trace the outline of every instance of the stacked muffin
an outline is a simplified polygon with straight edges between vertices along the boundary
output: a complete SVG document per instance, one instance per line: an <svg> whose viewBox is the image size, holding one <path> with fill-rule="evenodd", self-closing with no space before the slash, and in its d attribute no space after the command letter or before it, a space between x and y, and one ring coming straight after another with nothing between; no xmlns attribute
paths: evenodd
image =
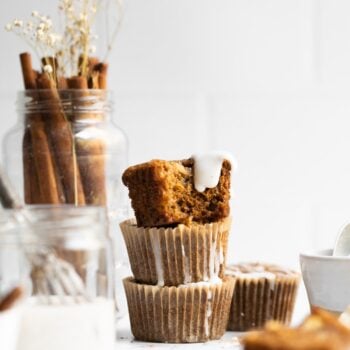
<svg viewBox="0 0 350 350"><path fill-rule="evenodd" d="M204 157L180 161L169 161L155 160L128 168L123 175L123 182L128 188L136 218L120 223L127 249L134 278L125 278L124 283L128 304L132 332L136 339L147 341L183 343L184 342L201 342L220 338L225 332L236 279L225 276L225 269L227 246L231 220L229 216L230 181L231 163L223 155L215 153ZM211 178L210 183L205 180Z"/></svg>

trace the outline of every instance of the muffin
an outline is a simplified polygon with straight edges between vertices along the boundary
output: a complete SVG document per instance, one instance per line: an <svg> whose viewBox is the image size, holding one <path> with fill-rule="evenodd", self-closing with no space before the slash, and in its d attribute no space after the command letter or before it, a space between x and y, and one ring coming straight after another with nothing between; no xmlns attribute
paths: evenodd
<svg viewBox="0 0 350 350"><path fill-rule="evenodd" d="M268 322L264 330L250 332L245 335L242 340L245 350L334 350L346 350L350 348L350 329L343 325L335 316L320 309L314 309L312 314L297 328L289 328L274 321Z"/></svg>
<svg viewBox="0 0 350 350"><path fill-rule="evenodd" d="M207 223L219 221L229 216L230 180L231 163L227 160L223 160L217 186L211 188L207 188L203 191L199 191L195 188L194 175L194 159L179 161L175 161L153 160L149 162L130 167L123 173L122 180L129 190L129 195L135 214L138 226L143 227L153 227L174 225L182 223L187 224L193 221L199 223Z"/></svg>
<svg viewBox="0 0 350 350"><path fill-rule="evenodd" d="M127 298L132 332L136 339L147 341L180 343L199 342L220 338L226 329L235 282L234 278L225 276L226 252L231 220L229 215L230 181L231 163L219 152L213 152L182 161L172 161L154 160L128 168L123 175L123 182L128 188L136 219L126 220L120 224L134 277L123 280Z"/></svg>
<svg viewBox="0 0 350 350"><path fill-rule="evenodd" d="M131 268L136 282L162 286L175 286L188 283L213 280L224 277L227 248L231 219L226 218L221 221L213 223L201 224L193 223L188 226L181 224L173 228L159 228L137 227L135 220L127 220L120 224L129 257Z"/></svg>
<svg viewBox="0 0 350 350"><path fill-rule="evenodd" d="M228 277L221 282L213 283L201 283L189 284L176 287L162 287L136 283L134 279L128 278L124 280L124 284L128 305L132 332L136 339L144 341L179 343L188 343L203 342L221 338L225 332L235 281L233 278Z"/></svg>
<svg viewBox="0 0 350 350"><path fill-rule="evenodd" d="M226 268L226 275L233 276L236 278L236 286L232 301L228 326L228 330L237 331L246 331L251 329L263 327L267 320L275 320L285 324L290 323L294 307L300 278L297 272L274 265L257 263L248 263L246 264L231 265Z"/></svg>

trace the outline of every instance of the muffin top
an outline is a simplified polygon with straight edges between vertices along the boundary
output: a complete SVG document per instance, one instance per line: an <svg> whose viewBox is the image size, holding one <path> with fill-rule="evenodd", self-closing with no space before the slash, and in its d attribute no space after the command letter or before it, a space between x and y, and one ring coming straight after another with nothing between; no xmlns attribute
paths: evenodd
<svg viewBox="0 0 350 350"><path fill-rule="evenodd" d="M221 158L219 154L214 154L205 158L193 158L175 161L155 160L129 167L123 174L122 178L123 182L129 189L129 195L136 219L138 227L159 227L183 224L188 225L194 222L202 224L216 222L228 217L230 212L229 204L230 194L230 180L231 164L229 160ZM215 170L212 174L211 167ZM198 174L202 175L197 180Z"/></svg>
<svg viewBox="0 0 350 350"><path fill-rule="evenodd" d="M277 265L264 263L254 262L249 262L247 263L243 263L232 265L226 266L226 275L242 278L257 278L274 279L277 277L285 277L292 276L290 277L300 276L297 272Z"/></svg>

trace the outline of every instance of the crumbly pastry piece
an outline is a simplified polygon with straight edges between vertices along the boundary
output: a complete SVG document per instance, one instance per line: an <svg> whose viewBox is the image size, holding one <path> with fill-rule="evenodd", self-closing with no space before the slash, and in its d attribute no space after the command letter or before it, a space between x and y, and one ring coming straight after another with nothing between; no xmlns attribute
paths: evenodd
<svg viewBox="0 0 350 350"><path fill-rule="evenodd" d="M231 222L231 218L229 217L215 223L201 224L193 223L188 226L181 224L173 228L159 228L137 227L135 220L127 220L121 223L120 225L126 245L133 274L137 282L162 286L176 286L181 284L213 280L224 277L228 239Z"/></svg>
<svg viewBox="0 0 350 350"><path fill-rule="evenodd" d="M174 225L182 223L187 225L192 221L200 223L205 223L218 221L229 216L230 182L231 163L227 160L223 161L221 172L218 185L213 188L208 188L202 192L198 192L194 186L194 161L191 159L180 161L175 161L153 160L149 162L129 167L124 173L122 177L123 182L128 188L130 197L137 221L137 226L150 227Z"/></svg>
<svg viewBox="0 0 350 350"><path fill-rule="evenodd" d="M232 301L229 320L227 329L235 331L246 331L251 329L263 327L266 322L270 320L275 320L285 324L289 324L293 313L300 277L297 272L274 265L257 263L249 263L243 264L233 265L226 267L226 275L230 275L236 277L236 285Z"/></svg>
<svg viewBox="0 0 350 350"><path fill-rule="evenodd" d="M185 343L204 342L209 340L220 339L225 332L228 318L230 304L233 292L235 281L233 278L227 278L220 283L215 284L202 282L194 284L189 284L176 287L162 287L136 283L131 277L124 280L124 284L128 305L132 333L136 339L144 341L179 343Z"/></svg>
<svg viewBox="0 0 350 350"><path fill-rule="evenodd" d="M288 328L274 321L270 321L266 326L264 330L250 332L245 335L242 340L245 350L346 350L350 349L350 329L342 324L335 316L325 311L318 309L314 309L312 315L306 318L304 322L297 328Z"/></svg>

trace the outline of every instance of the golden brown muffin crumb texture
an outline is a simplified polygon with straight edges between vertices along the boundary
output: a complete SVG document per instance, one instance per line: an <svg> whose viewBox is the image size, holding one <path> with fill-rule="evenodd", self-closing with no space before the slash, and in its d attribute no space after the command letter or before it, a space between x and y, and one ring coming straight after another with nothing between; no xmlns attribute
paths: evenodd
<svg viewBox="0 0 350 350"><path fill-rule="evenodd" d="M304 322L297 328L288 328L276 322L270 322L266 325L264 330L251 332L244 336L242 341L245 350L348 350L350 347L350 329L341 323L336 317L325 311L318 309L314 309L312 315L306 318Z"/></svg>
<svg viewBox="0 0 350 350"><path fill-rule="evenodd" d="M219 183L215 188L207 189L203 192L198 192L194 187L193 160L190 159L181 161L175 161L153 160L149 162L129 167L124 173L122 177L123 183L129 188L129 195L135 214L138 226L146 227L175 225L180 223L187 224L192 222L205 223L214 222L229 216L230 182L231 163L225 159L222 168Z"/></svg>

